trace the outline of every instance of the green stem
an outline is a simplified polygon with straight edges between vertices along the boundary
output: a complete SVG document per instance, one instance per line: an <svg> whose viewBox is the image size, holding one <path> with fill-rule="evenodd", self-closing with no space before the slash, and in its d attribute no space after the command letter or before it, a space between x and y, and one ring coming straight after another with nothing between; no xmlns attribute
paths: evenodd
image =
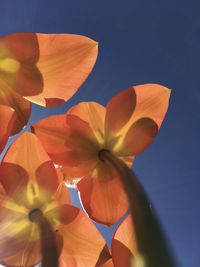
<svg viewBox="0 0 200 267"><path fill-rule="evenodd" d="M59 267L59 255L57 247L56 237L55 232L50 223L45 217L39 209L34 209L36 210L31 211L29 215L30 220L38 225L40 233L41 246L41 250L42 258L41 267Z"/></svg>
<svg viewBox="0 0 200 267"><path fill-rule="evenodd" d="M141 267L176 267L175 263L168 246L154 210L146 194L138 180L136 176L128 166L122 161L113 155L107 150L102 150L99 155L100 159L109 163L118 173L120 177L129 201L131 215L135 230L139 253L144 263ZM135 267L140 267L140 265L138 266Z"/></svg>

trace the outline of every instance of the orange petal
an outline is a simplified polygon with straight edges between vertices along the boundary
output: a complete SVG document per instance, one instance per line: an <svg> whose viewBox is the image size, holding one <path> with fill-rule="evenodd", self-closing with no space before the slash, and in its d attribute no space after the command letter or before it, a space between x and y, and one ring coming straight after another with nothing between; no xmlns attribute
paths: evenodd
<svg viewBox="0 0 200 267"><path fill-rule="evenodd" d="M5 197L3 202L1 200L0 207L0 248L1 246L0 255L0 262L5 265L23 266L27 266L26 263L33 264L38 262L40 258L40 254L38 240L39 234L37 229L37 225L32 224L28 219L26 209L20 205L17 204L7 197Z"/></svg>
<svg viewBox="0 0 200 267"><path fill-rule="evenodd" d="M39 57L39 48L38 44L37 35L33 33L14 33L1 38L0 38L1 58L1 59L7 57L5 56L9 56L16 60L16 61L25 63L29 62L30 63L35 63L38 61Z"/></svg>
<svg viewBox="0 0 200 267"><path fill-rule="evenodd" d="M112 259L111 259L107 261L101 265L102 264L96 266L99 267L114 267L114 265Z"/></svg>
<svg viewBox="0 0 200 267"><path fill-rule="evenodd" d="M142 85L134 86L133 89L136 95L136 108L132 117L130 121L130 125L137 120L144 117L149 118L155 121L159 128L160 127L165 115L167 111L169 100L170 94L170 90L167 88L161 85L157 84L146 84Z"/></svg>
<svg viewBox="0 0 200 267"><path fill-rule="evenodd" d="M20 137L18 137L8 150L3 160L3 164L8 163L18 165L26 171L28 175L28 180L30 184L32 189L31 191L34 196L34 186L44 188L46 193L51 194L57 190L58 184L58 177L56 171L51 162L49 157L44 150L41 144L35 135L28 132L24 132ZM15 171L9 181L12 182L17 174Z"/></svg>
<svg viewBox="0 0 200 267"><path fill-rule="evenodd" d="M104 136L104 132L105 112L105 107L95 102L82 102L72 107L67 113L68 114L74 115L78 117L84 121L88 123L91 129L99 142L102 142Z"/></svg>
<svg viewBox="0 0 200 267"><path fill-rule="evenodd" d="M68 190L65 184L65 183L62 171L61 172L61 168L56 168L57 173L59 180L59 185L53 197L53 198L57 200L58 203L63 204L69 204L70 202L70 195Z"/></svg>
<svg viewBox="0 0 200 267"><path fill-rule="evenodd" d="M23 248L20 249L18 245L18 250L15 254L11 251L13 253L8 257L3 258L2 261L0 258L0 264L3 264L1 265L10 267L15 266L34 266L40 262L41 260L40 246L39 242L27 242L27 240L26 239L23 245ZM7 245L9 250L12 245L13 245L13 240Z"/></svg>
<svg viewBox="0 0 200 267"><path fill-rule="evenodd" d="M60 186L57 189L57 190L53 196L54 200L55 198L59 204L69 204L70 202L70 195L68 190L64 182L58 185Z"/></svg>
<svg viewBox="0 0 200 267"><path fill-rule="evenodd" d="M90 171L87 166L85 169L85 164L83 164L76 167L64 167L59 165L57 170L59 170L59 176L62 177L62 181L64 181L65 186L68 188L76 188L77 183L82 179L82 174L87 172L88 174Z"/></svg>
<svg viewBox="0 0 200 267"><path fill-rule="evenodd" d="M117 267L125 266L130 267L134 266L133 262L134 260L134 256L136 255L137 251L137 246L134 229L132 223L131 217L129 214L122 222L118 227L113 237L112 243L111 246L111 251L113 259L114 266Z"/></svg>
<svg viewBox="0 0 200 267"><path fill-rule="evenodd" d="M95 137L92 132L88 124L76 116L72 115L56 115L44 119L40 121L32 126L32 131L36 134L51 157L56 164L67 166L71 168L76 168L79 164L83 164L91 160L93 163L93 159L98 159L98 144Z"/></svg>
<svg viewBox="0 0 200 267"><path fill-rule="evenodd" d="M117 154L120 156L128 156L133 155L135 156L140 153L144 151L149 144L153 141L158 131L158 127L156 123L151 119L147 118L142 118L133 123L133 124L128 131L125 137L123 142L123 146L121 150L119 150Z"/></svg>
<svg viewBox="0 0 200 267"><path fill-rule="evenodd" d="M16 118L11 135L18 133L27 123L31 113L31 103L18 94L16 93L12 90L5 90L7 91L1 90L0 99L0 104L6 105L9 106L14 109L16 114Z"/></svg>
<svg viewBox="0 0 200 267"><path fill-rule="evenodd" d="M127 199L122 187L121 183L118 178L113 178L107 179L89 178L85 178L80 181L77 185L78 191L79 189L82 204L87 213L88 213L89 217L98 222L105 224L109 226L113 224L118 221L127 210L128 206Z"/></svg>
<svg viewBox="0 0 200 267"><path fill-rule="evenodd" d="M78 177L86 175L94 166L98 160L98 153L100 149L100 145L97 139L100 132L102 133L103 124L103 118L100 117L101 111L105 112L103 107L95 103L81 103L70 110L67 115L57 115L46 118L38 122L32 126L32 130L39 138L48 153L56 164L66 166L65 175L70 180L69 176ZM91 112L96 110L98 122L90 121L89 116L91 116ZM86 111L85 117L82 112L82 111ZM73 114L81 115L79 117ZM82 118L87 120L89 121L82 120ZM102 140L102 134L101 135Z"/></svg>
<svg viewBox="0 0 200 267"><path fill-rule="evenodd" d="M106 135L107 135L118 132L128 121L133 113L136 103L136 99L135 92L131 89L133 88L128 88L119 93L110 100L107 105L106 109L105 130Z"/></svg>
<svg viewBox="0 0 200 267"><path fill-rule="evenodd" d="M96 161L98 158L99 145L88 123L82 120L78 117L73 115L67 115L67 123L70 129L70 134L69 138L67 141L68 148L72 151L69 151L69 156L66 162L67 165L76 166L84 162L92 160Z"/></svg>
<svg viewBox="0 0 200 267"><path fill-rule="evenodd" d="M73 222L77 217L79 214L80 210L77 208L76 208L73 206L67 204L65 205L59 206L59 215L60 215L59 219L62 224L69 224Z"/></svg>
<svg viewBox="0 0 200 267"><path fill-rule="evenodd" d="M0 132L0 153L4 148L5 146L9 136L11 134L15 121L16 117L15 113L13 109L7 106L1 105L0 106L0 123L1 127Z"/></svg>
<svg viewBox="0 0 200 267"><path fill-rule="evenodd" d="M67 148L67 138L69 134L69 127L67 126L66 119L66 115L55 115L48 117L41 120L32 125L32 132L34 132L40 140L46 151L53 156L53 154L66 152L64 151L68 150Z"/></svg>
<svg viewBox="0 0 200 267"><path fill-rule="evenodd" d="M104 130L105 112L105 108L101 105L95 102L82 102L70 109L67 113L67 120L70 130L71 135L68 141L72 150L70 154L69 158L73 159L72 155L75 150L75 158L78 158L77 154L82 155L79 162L77 166L65 168L65 175L66 179L70 180L70 175L72 178L76 177L80 177L88 175L95 167L97 163L98 159L98 152L100 148L104 141ZM77 149L78 146L80 149L78 153ZM73 142L74 146L71 145Z"/></svg>
<svg viewBox="0 0 200 267"><path fill-rule="evenodd" d="M28 97L30 101L43 106L53 106L59 104L63 101L65 101L72 97L85 80L91 71L96 60L98 47L96 42L84 36L69 34L36 34L40 53L39 61L37 62L37 66L41 73L42 74L44 87L42 92L39 94L34 96Z"/></svg>
<svg viewBox="0 0 200 267"><path fill-rule="evenodd" d="M94 169L96 162L95 160L91 159L84 158L84 153L80 154L79 152L71 150L71 151L60 154L50 154L50 156L56 164L59 164L59 166L64 166L63 172L64 180L75 179L73 178L81 177L88 174L88 172L91 172L91 169Z"/></svg>
<svg viewBox="0 0 200 267"><path fill-rule="evenodd" d="M122 149L123 151L123 142L128 130L129 132L127 138L126 143L133 133L134 135L134 128L133 124L140 119L147 118L153 120L159 129L166 113L168 106L170 94L170 90L163 86L156 84L144 84L146 85L141 85L133 87L128 90L132 90L136 98L136 102L134 111L132 114L120 130L118 131L117 136L114 136L109 140L110 142L116 139L114 143L113 149L110 149L115 153L119 152L123 154ZM145 144L135 153L138 153L144 149L147 144ZM155 135L153 129L151 135ZM153 137L151 141L149 137L149 142L153 141ZM109 131L109 124L108 126L108 133ZM132 126L133 127L130 131L129 130ZM112 133L112 127L111 129L111 135ZM125 155L129 155L126 153L125 151ZM127 147L125 143L126 148ZM155 128L157 127L152 127ZM145 142L146 143L147 139Z"/></svg>
<svg viewBox="0 0 200 267"><path fill-rule="evenodd" d="M27 201L26 196L26 191L29 178L29 176L25 169L18 165L11 163L6 162L2 162L0 166L0 181L2 185L6 192L7 196L8 196L18 202L23 200L23 202Z"/></svg>
<svg viewBox="0 0 200 267"><path fill-rule="evenodd" d="M85 171L83 172L82 168L79 168L80 164L78 167L67 167L59 166L60 172L62 175L63 180L66 182L71 182L78 177L81 177L84 172L85 174ZM85 165L86 164L83 164L83 169Z"/></svg>
<svg viewBox="0 0 200 267"><path fill-rule="evenodd" d="M95 266L96 267L114 267L112 259L110 254L110 250L109 252L107 246L105 246L101 253L99 258Z"/></svg>
<svg viewBox="0 0 200 267"><path fill-rule="evenodd" d="M6 192L4 188L0 182L0 196L2 197L6 195ZM1 199L0 201L1 203Z"/></svg>
<svg viewBox="0 0 200 267"><path fill-rule="evenodd" d="M23 96L30 96L30 98L33 94L33 97L43 91L43 78L40 72L36 66L29 63L26 64L28 65L21 65L21 66L16 76L16 82L13 87L14 87L15 91Z"/></svg>
<svg viewBox="0 0 200 267"><path fill-rule="evenodd" d="M80 144L81 146L82 147L88 147L88 149L95 147L93 146L98 146L97 143L97 141L88 123L84 121L80 118L78 116L72 115L67 115L66 117L67 125L69 126L70 132L69 141L70 141L68 145L71 149L71 147L75 148L77 146L78 148ZM87 145L84 144L87 143Z"/></svg>
<svg viewBox="0 0 200 267"><path fill-rule="evenodd" d="M35 178L38 185L41 191L41 194L43 194L47 189L48 193L48 194L53 195L57 190L59 183L59 181L56 170L52 162L50 161L46 162L45 162L39 165L35 172Z"/></svg>
<svg viewBox="0 0 200 267"><path fill-rule="evenodd" d="M63 210L64 212L63 216L69 217L69 214L77 214L73 217L73 221L67 219L65 223L62 224L59 229L60 232L63 236L63 248L62 253L60 257L60 266L80 266L87 267L91 266L91 267L95 266L98 262L102 264L107 261L110 257L110 255L106 245L105 241L89 218L82 212L76 208L71 206L69 212L67 207Z"/></svg>
<svg viewBox="0 0 200 267"><path fill-rule="evenodd" d="M34 173L41 164L50 160L39 141L35 135L30 133L31 132L25 132L21 135L20 135L10 147L7 152L4 158L3 162L16 164L22 167L26 170L30 170L31 174Z"/></svg>
<svg viewBox="0 0 200 267"><path fill-rule="evenodd" d="M6 90L14 89L18 93L24 96L30 96L35 95L42 92L43 86L43 81L42 76L36 64L38 60L39 56L39 49L38 42L36 34L30 33L15 33L2 38L0 38L0 51L1 55L0 62L1 77L0 81L1 89Z"/></svg>
<svg viewBox="0 0 200 267"><path fill-rule="evenodd" d="M84 176L86 176L91 173L91 170L95 168L95 163L94 163L91 161L82 162L84 163L77 165L79 166L74 167L68 166L62 167L60 166L61 171L63 176L64 181L69 184L73 185L74 183L76 184L78 180L82 178Z"/></svg>

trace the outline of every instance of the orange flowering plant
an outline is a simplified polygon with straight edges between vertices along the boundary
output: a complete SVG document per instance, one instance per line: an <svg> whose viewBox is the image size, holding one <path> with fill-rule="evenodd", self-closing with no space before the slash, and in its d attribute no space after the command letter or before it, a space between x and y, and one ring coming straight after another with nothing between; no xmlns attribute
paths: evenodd
<svg viewBox="0 0 200 267"><path fill-rule="evenodd" d="M56 164L60 165L62 171L65 179L72 179L77 176L80 180L77 185L83 206L86 211L91 218L99 222L109 225L114 223L127 211L128 207L127 198L128 198L131 215L136 235L135 239L138 248L134 255L134 266L157 267L170 267L174 266L172 258L156 217L145 192L134 174L129 167L136 156L143 151L154 139L161 125L167 110L170 94L170 90L163 86L156 84L146 84L132 87L124 90L115 96L110 100L105 108L100 104L93 102L83 102L73 107L65 115L55 115L44 119L36 123L32 126L32 130L40 139L45 149Z"/></svg>
<svg viewBox="0 0 200 267"><path fill-rule="evenodd" d="M60 266L67 266L71 267L78 266L88 267L99 266L106 263L110 258L110 255L103 238L87 216L77 208L70 205L70 201L69 194L66 187L57 172L52 162L35 135L25 132L10 146L0 166L0 244L0 262L7 266L32 266L38 263L42 257L40 251L49 258L45 259L49 265L45 266L56 266L56 263L48 262L48 259L52 260L52 253L56 252L60 255L59 258ZM41 235L46 235L44 238L45 244L40 243ZM52 246L55 242L56 246Z"/></svg>
<svg viewBox="0 0 200 267"><path fill-rule="evenodd" d="M0 166L0 262L7 266L32 266L42 261L42 267L96 267L100 266L109 267L174 267L173 262L152 206L145 192L131 168L134 158L151 144L158 132L167 111L170 94L169 88L156 84L146 84L128 88L113 97L105 107L95 102L82 102L71 108L66 114L50 116L32 125L32 133L25 132L11 145L4 157ZM0 39L0 153L4 148L8 137L17 133L26 125L31 113L31 103L51 107L61 104L72 96L88 76L94 65L97 55L97 42L83 36L68 34L50 34L18 33L9 35ZM113 237L110 253L104 240L87 216L80 210L70 205L70 200L65 181L73 182L78 181L76 185L84 208L90 218L109 226L118 221L129 208L130 214L121 223Z"/></svg>
<svg viewBox="0 0 200 267"><path fill-rule="evenodd" d="M33 132L38 136L48 153L55 163L61 165L67 179L76 177L80 177L81 179L77 186L80 192L83 205L90 217L99 222L109 225L115 223L125 213L128 208L126 198L115 170L109 164L100 158L102 151L109 151L130 166L135 156L142 152L153 140L157 133L167 110L170 93L170 90L163 86L154 84L149 84L132 87L124 90L112 98L108 103L106 107L94 102L83 102L73 107L64 115L56 115L43 119L32 126Z"/></svg>
<svg viewBox="0 0 200 267"><path fill-rule="evenodd" d="M2 151L9 136L18 133L26 124L30 116L31 110L31 102L35 103L42 106L55 106L60 104L72 97L77 90L88 76L92 69L96 60L97 54L97 43L91 39L84 36L71 34L54 34L16 33L0 38L0 118L1 122L0 137L0 151Z"/></svg>

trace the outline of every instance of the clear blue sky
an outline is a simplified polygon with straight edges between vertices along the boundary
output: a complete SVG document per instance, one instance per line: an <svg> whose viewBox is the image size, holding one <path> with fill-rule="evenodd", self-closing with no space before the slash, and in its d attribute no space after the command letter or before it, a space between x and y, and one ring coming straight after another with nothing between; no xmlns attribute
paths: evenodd
<svg viewBox="0 0 200 267"><path fill-rule="evenodd" d="M135 162L135 170L154 204L177 257L182 267L200 267L200 194L199 190L200 184L200 141L200 52L200 2L193 0L188 1L184 0L127 0L123 1L115 0L75 0L71 1L63 0L0 0L0 36L21 31L53 33L74 33L86 35L99 42L99 57L95 68L88 80L71 100L61 107L54 109L45 109L34 106L30 123L50 114L64 112L71 106L80 101L94 100L104 104L117 92L132 85L153 82L162 84L173 89L169 110L165 121L155 141L146 152L139 156Z"/></svg>

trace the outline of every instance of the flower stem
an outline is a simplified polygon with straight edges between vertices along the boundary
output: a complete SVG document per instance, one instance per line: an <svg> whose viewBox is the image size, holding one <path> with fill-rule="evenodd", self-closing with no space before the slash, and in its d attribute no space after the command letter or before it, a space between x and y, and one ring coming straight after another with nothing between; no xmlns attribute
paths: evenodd
<svg viewBox="0 0 200 267"><path fill-rule="evenodd" d="M154 210L143 188L139 182L136 176L130 168L122 161L113 155L107 150L102 150L99 155L100 159L107 162L111 164L113 168L117 171L120 177L129 201L130 211L136 234L136 238L138 247L138 251L142 260L143 264L135 267L172 267L176 266L173 259L172 255L168 246Z"/></svg>
<svg viewBox="0 0 200 267"><path fill-rule="evenodd" d="M29 216L30 220L38 225L40 233L41 246L41 250L42 258L41 267L59 267L59 255L57 247L56 237L55 232L50 223L45 217L39 209L36 209L31 212Z"/></svg>

